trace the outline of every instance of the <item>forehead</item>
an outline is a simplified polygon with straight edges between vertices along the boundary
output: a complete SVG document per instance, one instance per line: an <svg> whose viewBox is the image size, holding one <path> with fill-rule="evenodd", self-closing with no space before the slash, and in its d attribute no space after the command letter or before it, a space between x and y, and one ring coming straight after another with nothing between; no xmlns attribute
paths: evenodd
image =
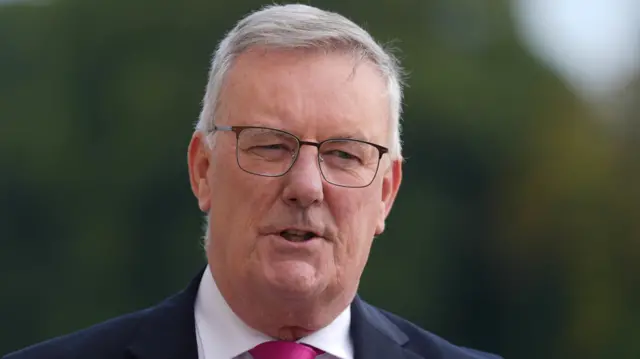
<svg viewBox="0 0 640 359"><path fill-rule="evenodd" d="M378 142L385 141L389 122L389 103L384 79L374 64L347 53L304 50L280 50L256 48L244 52L238 56L224 81L219 100L219 110L216 120L231 125L260 125L284 129L305 138L320 139L339 136L350 136Z"/></svg>

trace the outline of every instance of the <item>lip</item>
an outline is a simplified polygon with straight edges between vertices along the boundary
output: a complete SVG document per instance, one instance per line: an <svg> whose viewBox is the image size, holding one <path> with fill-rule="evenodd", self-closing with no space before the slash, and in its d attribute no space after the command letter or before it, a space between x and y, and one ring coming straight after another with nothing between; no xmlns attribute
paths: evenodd
<svg viewBox="0 0 640 359"><path fill-rule="evenodd" d="M263 235L273 235L280 236L281 233L285 231L308 232L314 233L316 235L309 240L318 239L327 239L325 236L325 231L315 226L270 226L259 232Z"/></svg>
<svg viewBox="0 0 640 359"><path fill-rule="evenodd" d="M264 236L267 239L271 240L273 244L276 248L292 250L300 250L304 249L307 250L315 248L323 244L325 238L321 237L314 237L305 241L299 242L294 242L287 240L278 233L272 233Z"/></svg>
<svg viewBox="0 0 640 359"><path fill-rule="evenodd" d="M309 232L314 233L317 237L322 232L318 230L313 228L299 227L286 227L276 231L275 233L279 234L285 231L291 231L302 232L304 233Z"/></svg>

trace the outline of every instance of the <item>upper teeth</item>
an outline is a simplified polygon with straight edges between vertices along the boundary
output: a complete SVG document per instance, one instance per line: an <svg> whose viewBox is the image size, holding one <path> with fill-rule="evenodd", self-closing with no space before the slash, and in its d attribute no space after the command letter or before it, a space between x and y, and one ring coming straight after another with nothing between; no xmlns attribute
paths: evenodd
<svg viewBox="0 0 640 359"><path fill-rule="evenodd" d="M296 230L285 230L284 232L291 235L295 235L304 236L310 233L311 232Z"/></svg>
<svg viewBox="0 0 640 359"><path fill-rule="evenodd" d="M281 235L287 240L296 242L309 240L310 239L316 236L315 233L311 232L302 231L296 230L286 230L281 233Z"/></svg>

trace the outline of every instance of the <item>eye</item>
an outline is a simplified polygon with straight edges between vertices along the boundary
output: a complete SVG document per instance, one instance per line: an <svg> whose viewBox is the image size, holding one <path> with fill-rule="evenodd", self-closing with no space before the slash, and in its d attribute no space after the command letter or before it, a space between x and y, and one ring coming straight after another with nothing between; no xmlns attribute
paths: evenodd
<svg viewBox="0 0 640 359"><path fill-rule="evenodd" d="M293 151L290 146L285 143L267 143L263 144L255 144L248 148L247 153L248 153L263 159L274 160L282 160L291 157Z"/></svg>
<svg viewBox="0 0 640 359"><path fill-rule="evenodd" d="M330 155L333 155L341 159L350 160L358 160L358 157L355 156L347 152L339 150L334 150L329 152Z"/></svg>
<svg viewBox="0 0 640 359"><path fill-rule="evenodd" d="M270 144L266 145L255 146L253 147L259 149L264 150L288 150L287 146L283 144Z"/></svg>
<svg viewBox="0 0 640 359"><path fill-rule="evenodd" d="M336 166L348 166L361 165L362 163L361 158L348 152L341 150L332 150L326 152L323 156L323 158L331 163Z"/></svg>

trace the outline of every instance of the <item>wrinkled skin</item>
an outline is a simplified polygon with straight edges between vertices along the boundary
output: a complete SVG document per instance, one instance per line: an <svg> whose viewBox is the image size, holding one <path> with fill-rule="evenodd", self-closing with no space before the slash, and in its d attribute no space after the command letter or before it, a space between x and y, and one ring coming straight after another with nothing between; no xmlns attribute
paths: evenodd
<svg viewBox="0 0 640 359"><path fill-rule="evenodd" d="M204 134L197 132L192 137L188 155L191 185L201 210L208 213L210 237L207 247L208 262L219 289L233 311L248 325L275 338L295 340L327 325L347 307L354 297L375 236L383 232L386 219L398 191L402 176L401 161L391 160L388 154L383 156L376 179L366 188L346 188L333 185L323 180L317 161L317 148L303 145L296 163L285 176L271 178L252 175L239 168L236 162L236 138L233 132L215 132L213 145L209 146ZM229 126L254 125L286 130L304 140L319 141L329 138L353 137L389 147L389 110L385 81L373 64L339 52L330 53L296 50L251 49L239 55L224 82L214 123ZM285 228L303 228L312 230L322 236L305 243L290 243L277 234Z"/></svg>

